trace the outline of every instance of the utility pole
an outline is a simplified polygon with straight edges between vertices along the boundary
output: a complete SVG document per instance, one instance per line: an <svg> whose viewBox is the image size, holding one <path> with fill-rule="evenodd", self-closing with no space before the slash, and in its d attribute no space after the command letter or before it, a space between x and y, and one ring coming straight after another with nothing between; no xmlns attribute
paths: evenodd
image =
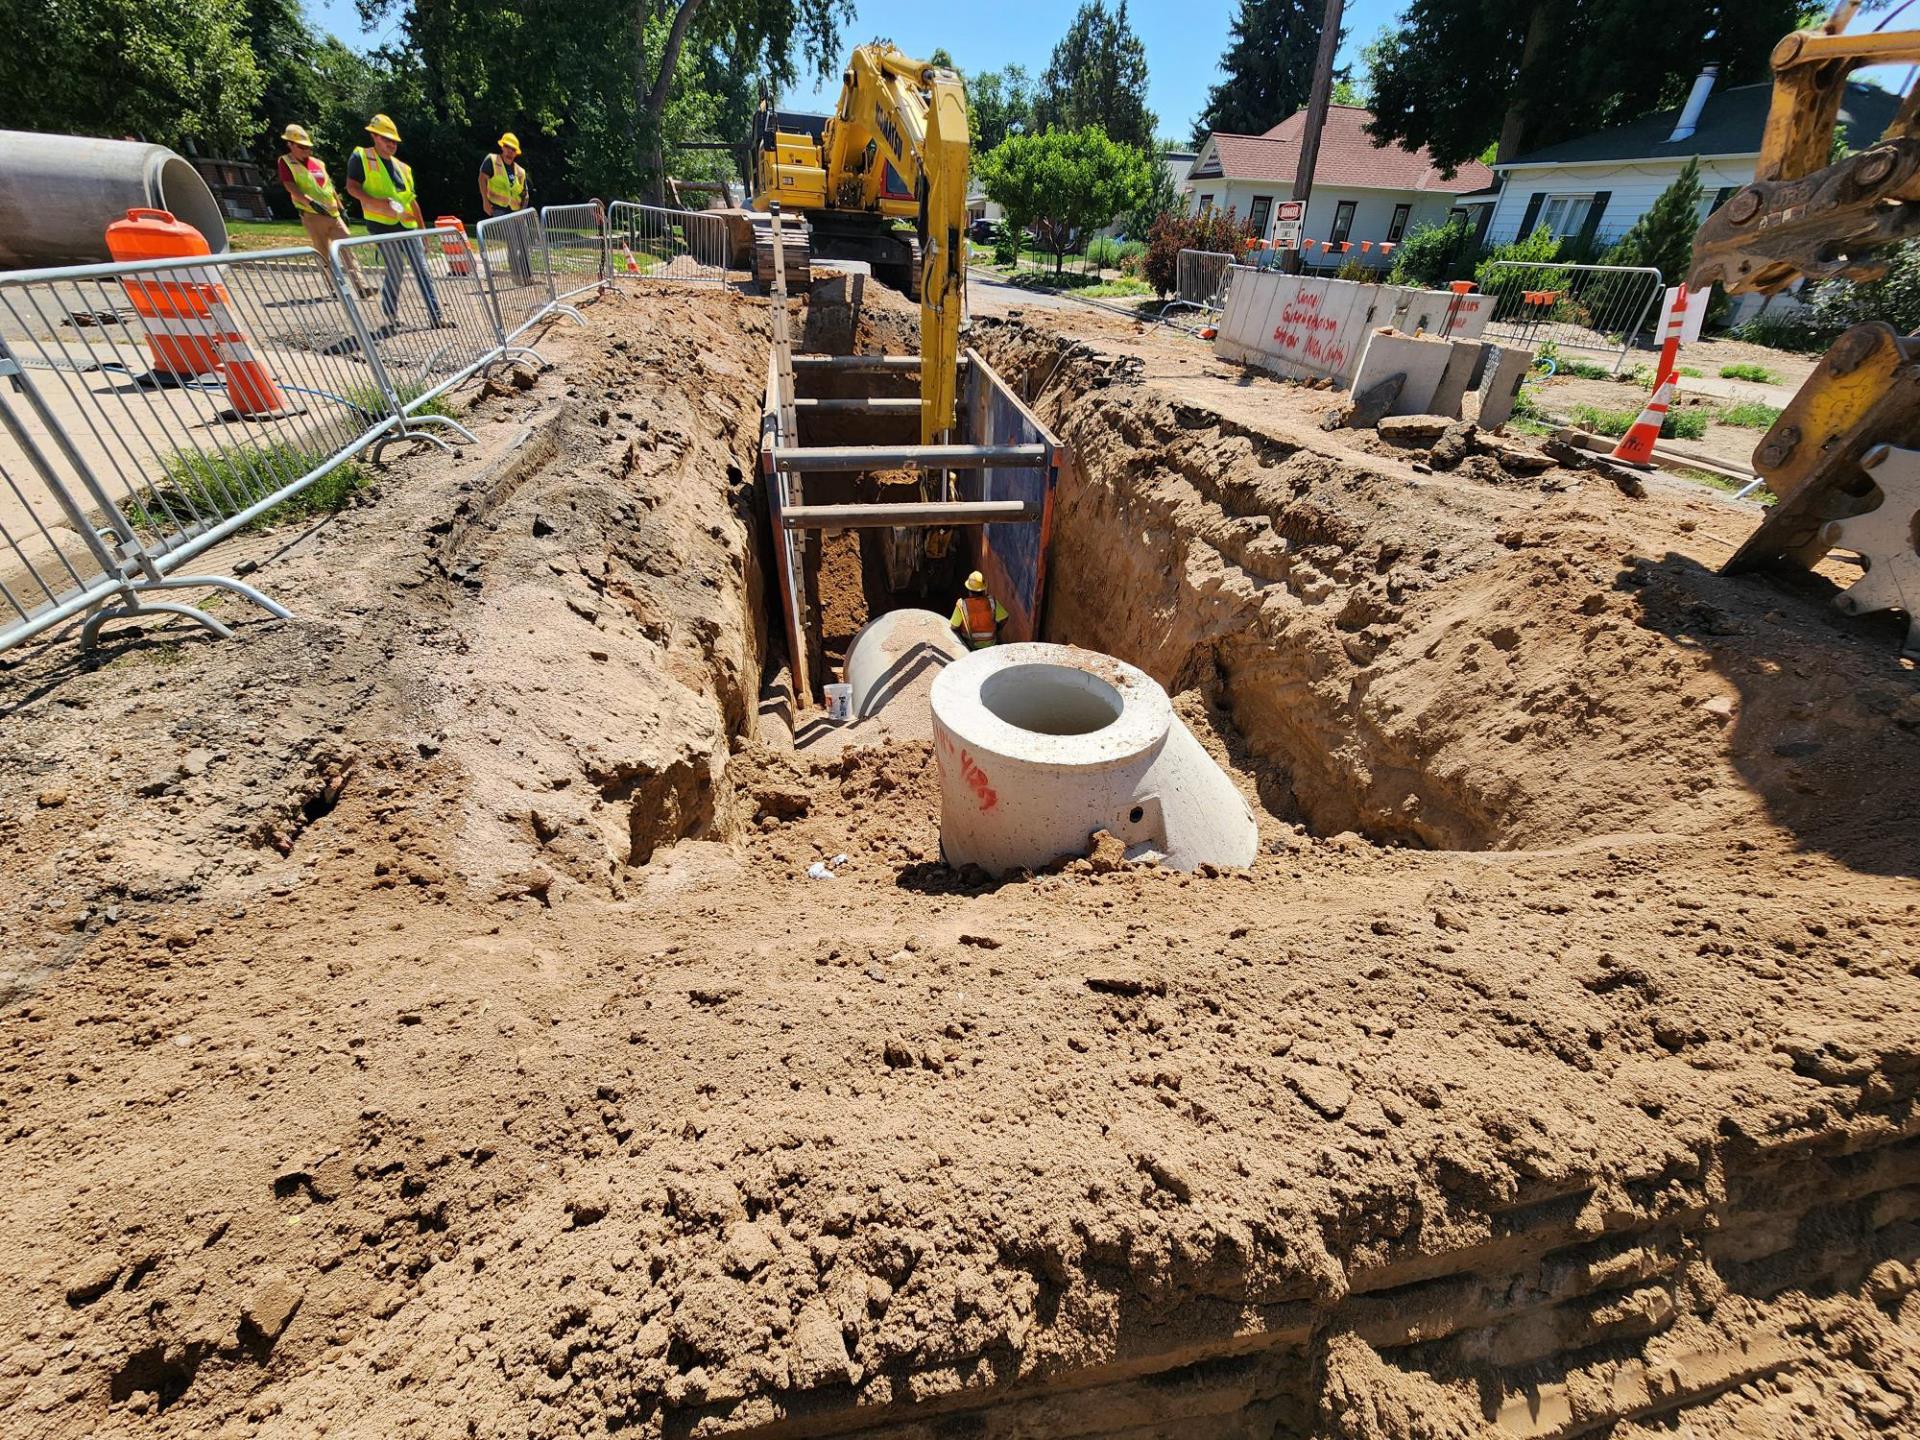
<svg viewBox="0 0 1920 1440"><path fill-rule="evenodd" d="M1305 203L1309 200L1321 136L1330 103L1334 61L1338 45L1345 0L1326 0L1301 144L1298 166L1290 198L1303 203L1301 248L1294 250L1288 258L1287 273L1299 274L1303 266Z"/></svg>

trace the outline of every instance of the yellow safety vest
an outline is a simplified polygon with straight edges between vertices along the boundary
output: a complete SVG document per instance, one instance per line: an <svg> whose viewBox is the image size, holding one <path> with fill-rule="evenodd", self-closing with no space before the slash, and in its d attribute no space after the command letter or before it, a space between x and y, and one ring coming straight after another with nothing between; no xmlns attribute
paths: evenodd
<svg viewBox="0 0 1920 1440"><path fill-rule="evenodd" d="M488 176L487 187L489 201L497 210L514 211L523 207L527 190L527 171L520 165L507 166L497 153L491 156L493 163Z"/></svg>
<svg viewBox="0 0 1920 1440"><path fill-rule="evenodd" d="M410 167L397 159L385 160L372 147L358 147L354 153L361 158L363 173L362 187L370 196L395 202L400 210L399 217L390 220L383 216L367 216L369 220L382 224L395 224L407 229L418 228L411 214L416 199L413 175Z"/></svg>
<svg viewBox="0 0 1920 1440"><path fill-rule="evenodd" d="M282 157L298 193L294 197L297 208L305 212L337 216L340 208L339 199L324 163L314 156L301 163L288 155Z"/></svg>

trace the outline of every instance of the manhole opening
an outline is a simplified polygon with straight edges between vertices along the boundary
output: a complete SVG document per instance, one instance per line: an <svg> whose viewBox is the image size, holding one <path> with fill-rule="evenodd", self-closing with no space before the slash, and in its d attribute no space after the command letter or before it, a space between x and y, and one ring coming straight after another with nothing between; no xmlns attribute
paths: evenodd
<svg viewBox="0 0 1920 1440"><path fill-rule="evenodd" d="M1059 736L1087 735L1104 729L1119 720L1124 706L1119 692L1105 680L1080 669L1045 663L1030 663L1008 666L985 679L979 694L986 709L1005 723L1035 733Z"/></svg>

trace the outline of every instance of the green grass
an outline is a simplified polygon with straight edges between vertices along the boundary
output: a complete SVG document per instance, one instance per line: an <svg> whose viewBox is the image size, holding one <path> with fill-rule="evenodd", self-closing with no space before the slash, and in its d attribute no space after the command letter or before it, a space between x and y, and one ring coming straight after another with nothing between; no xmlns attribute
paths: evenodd
<svg viewBox="0 0 1920 1440"><path fill-rule="evenodd" d="M1696 366L1676 366L1676 373L1682 377L1699 378L1703 377L1703 371Z"/></svg>
<svg viewBox="0 0 1920 1440"><path fill-rule="evenodd" d="M1604 366L1578 359L1561 359L1559 363L1558 373L1574 378L1596 380L1610 380L1615 378L1613 371Z"/></svg>
<svg viewBox="0 0 1920 1440"><path fill-rule="evenodd" d="M1718 372L1722 378L1744 380L1759 383L1777 383L1780 377L1776 372L1762 365L1750 362L1723 365Z"/></svg>
<svg viewBox="0 0 1920 1440"><path fill-rule="evenodd" d="M1579 404L1572 407L1570 415L1571 423L1576 427L1597 435L1616 437L1625 433L1638 417L1639 409L1609 409L1587 404ZM1660 433L1663 438L1700 439L1705 433L1710 415L1704 410L1697 408L1670 409L1664 420Z"/></svg>
<svg viewBox="0 0 1920 1440"><path fill-rule="evenodd" d="M1114 298L1148 296L1154 293L1152 287L1143 281L1123 276L1115 279L1088 286L1077 288L1075 293L1091 298Z"/></svg>
<svg viewBox="0 0 1920 1440"><path fill-rule="evenodd" d="M270 249L307 243L305 232L301 222L276 220L264 222L258 221L228 220L227 227L230 244L234 250Z"/></svg>
<svg viewBox="0 0 1920 1440"><path fill-rule="evenodd" d="M195 521L217 523L248 508L258 498L295 481L318 461L292 445L276 444L257 449L236 447L208 452L178 450L163 461L163 477L129 507L128 516L139 528L165 531ZM248 530L265 530L297 519L340 511L371 480L368 470L350 459L249 523Z"/></svg>
<svg viewBox="0 0 1920 1440"><path fill-rule="evenodd" d="M1781 408L1758 401L1747 401L1735 404L1722 411L1718 417L1721 423L1743 428L1769 429L1781 414Z"/></svg>
<svg viewBox="0 0 1920 1440"><path fill-rule="evenodd" d="M1720 473L1687 467L1675 467L1668 473L1732 494L1744 489L1744 483ZM1764 487L1746 497L1766 506L1777 504L1777 497Z"/></svg>

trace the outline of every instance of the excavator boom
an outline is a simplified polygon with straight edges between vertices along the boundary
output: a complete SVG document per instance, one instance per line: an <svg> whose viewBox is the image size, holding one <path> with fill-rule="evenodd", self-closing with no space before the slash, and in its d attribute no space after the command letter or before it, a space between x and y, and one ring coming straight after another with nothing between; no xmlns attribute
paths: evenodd
<svg viewBox="0 0 1920 1440"><path fill-rule="evenodd" d="M766 107L756 127L756 210L778 200L784 213L803 212L819 232L847 234L850 227L872 246L894 245L910 256L908 282L921 303L922 443L935 444L954 426L960 329L964 313L969 126L964 90L958 72L909 58L888 43L858 46L849 61L838 106L817 133L781 127ZM892 220L913 220L918 243L895 240L889 233Z"/></svg>
<svg viewBox="0 0 1920 1440"><path fill-rule="evenodd" d="M1920 31L1844 33L1859 0L1844 0L1821 29L1790 34L1773 51L1774 91L1753 181L1717 208L1697 232L1687 285L1698 290L1718 280L1731 293L1775 293L1801 279L1873 280L1886 273L1885 247L1920 234L1920 91L1908 93L1876 143L1829 164L1849 74L1862 65L1920 61ZM1920 654L1920 339L1899 335L1887 324L1869 321L1842 334L1757 446L1753 466L1778 501L1724 568L1730 572L1780 560L1810 568L1835 546L1860 552L1869 573L1836 598L1844 614L1900 608L1909 616L1908 652Z"/></svg>

